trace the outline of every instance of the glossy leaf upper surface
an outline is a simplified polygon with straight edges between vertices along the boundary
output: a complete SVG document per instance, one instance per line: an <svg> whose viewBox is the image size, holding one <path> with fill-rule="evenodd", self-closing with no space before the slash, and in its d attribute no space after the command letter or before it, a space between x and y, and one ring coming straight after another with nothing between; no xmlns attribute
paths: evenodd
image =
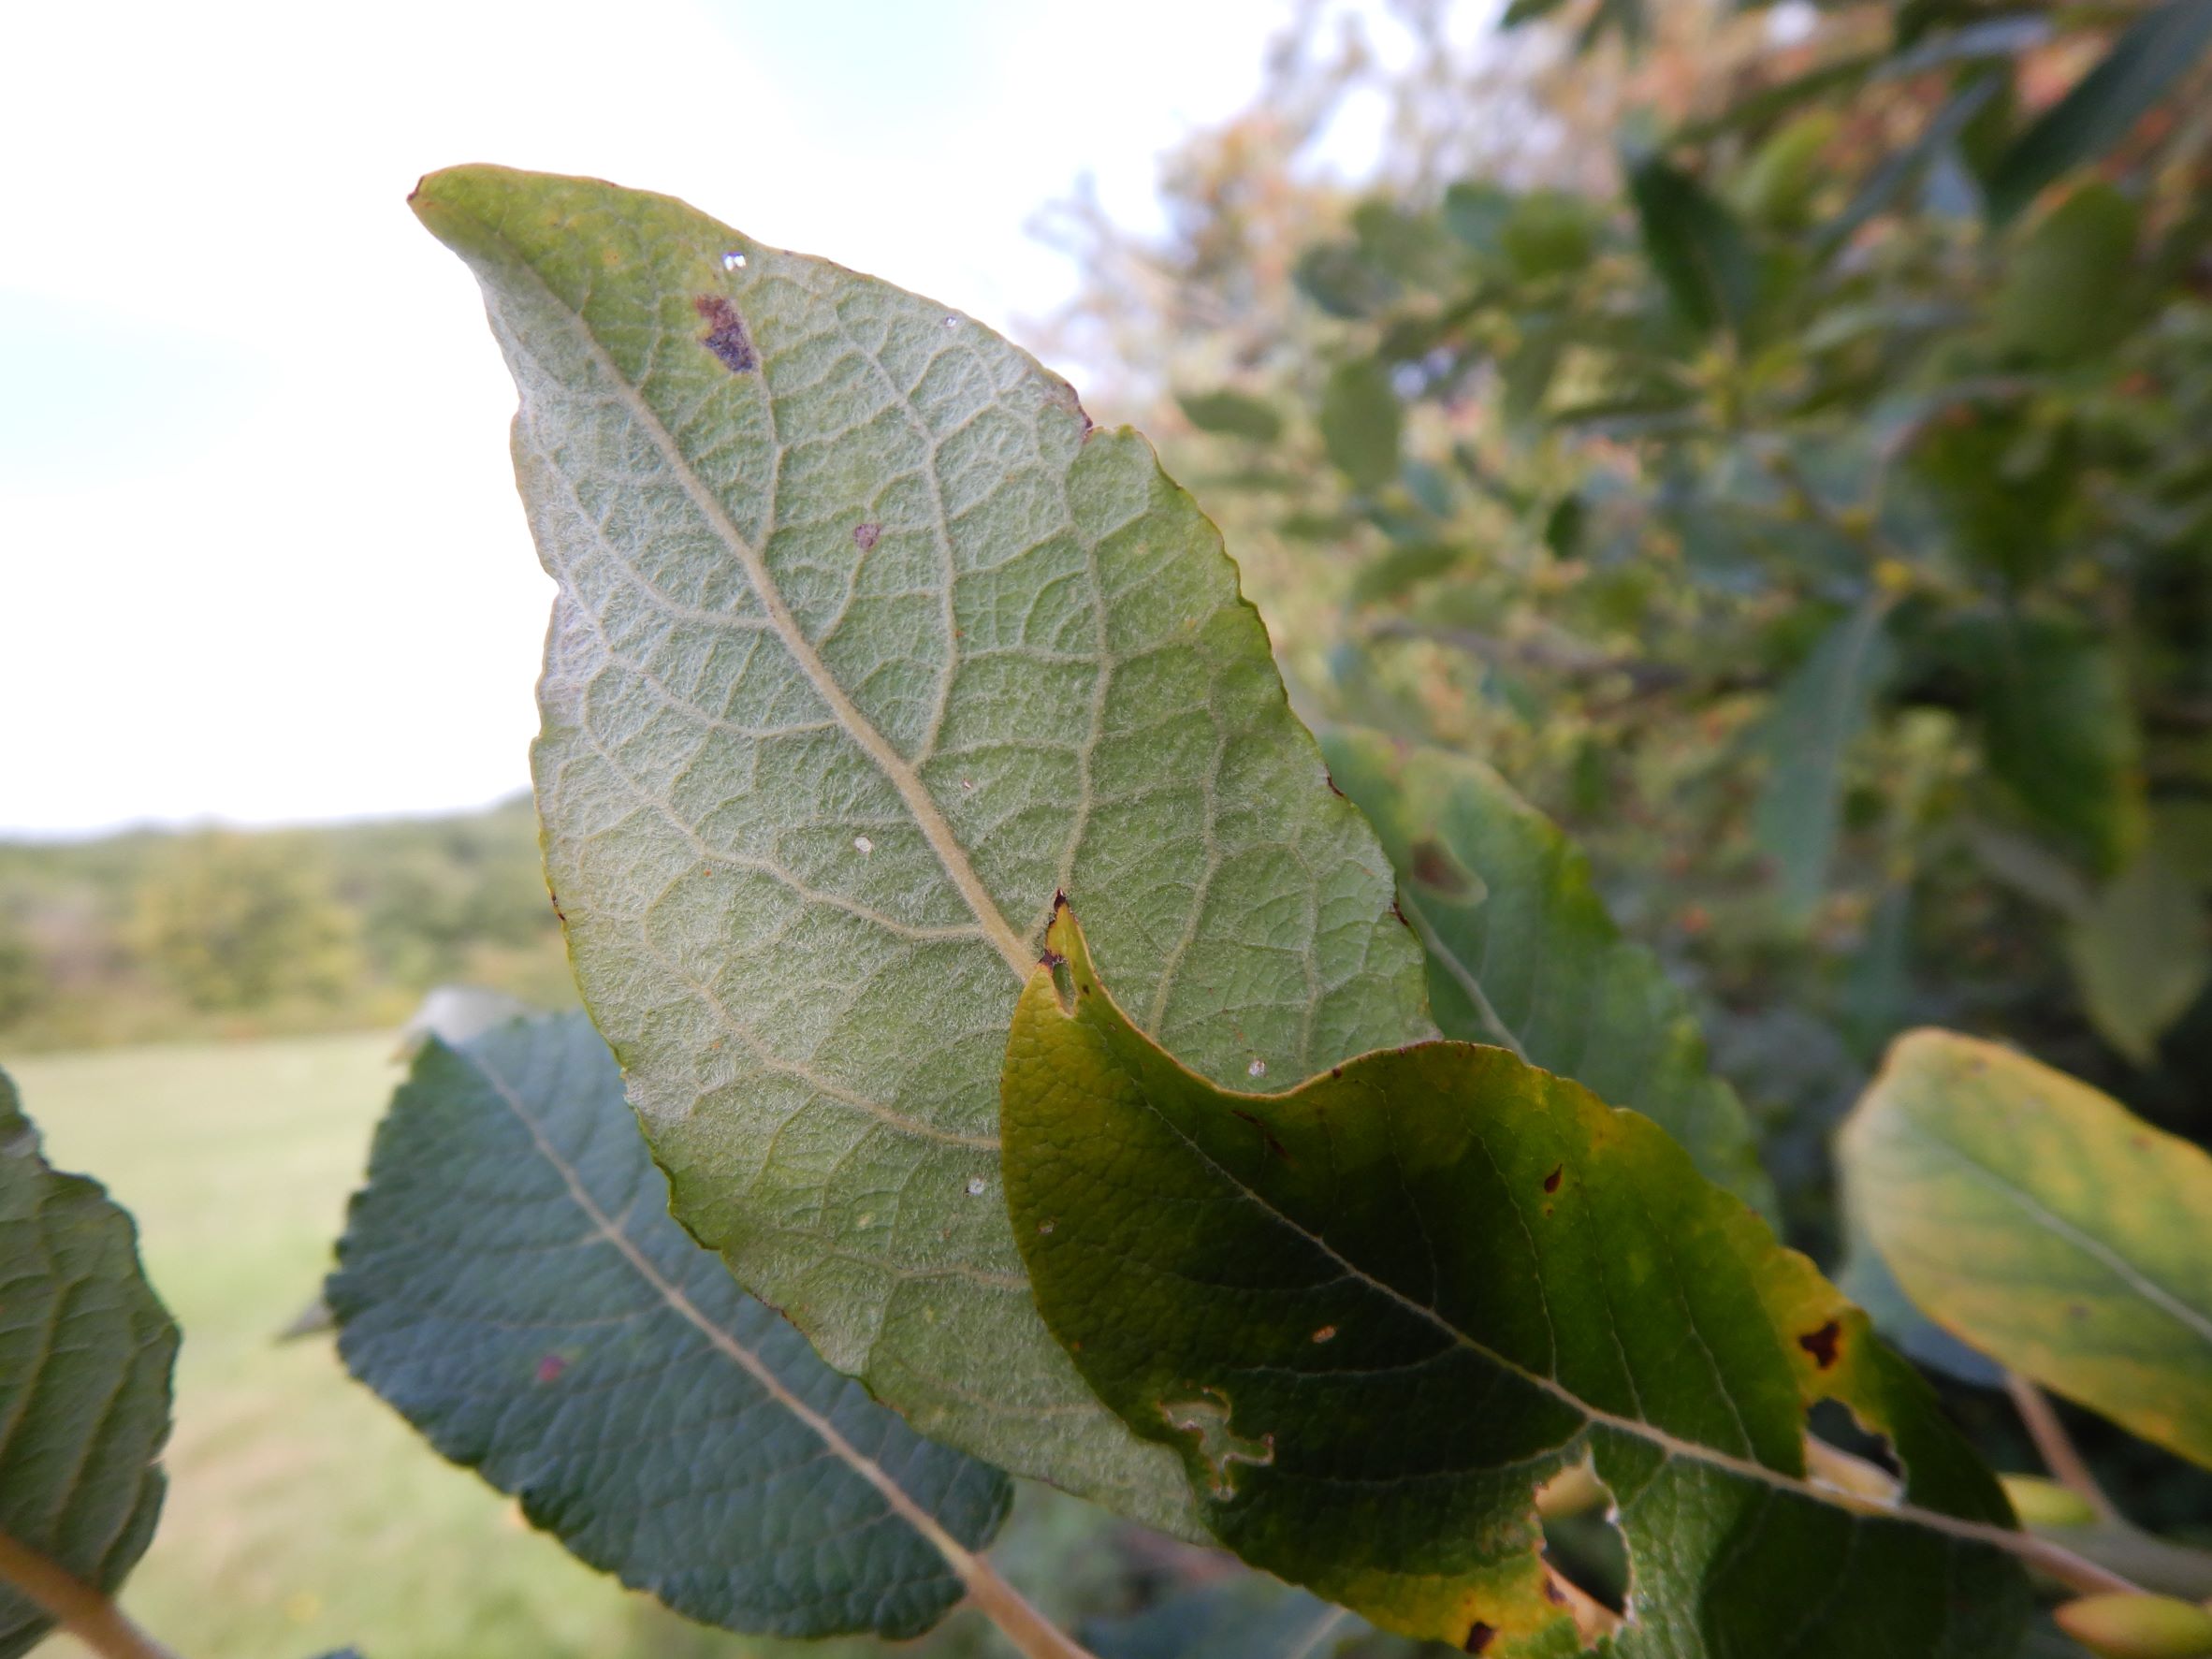
<svg viewBox="0 0 2212 1659"><path fill-rule="evenodd" d="M1280 1096L1236 1095L1193 1075L1132 1026L1110 997L1067 912L1051 936L1063 964L1032 977L1008 1045L1003 1117L1009 1204L1043 1314L1095 1389L1141 1434L1179 1450L1210 1528L1247 1560L1397 1630L1498 1653L1575 1652L1574 1623L1546 1590L1533 1491L1587 1453L1614 1497L1632 1565L1632 1618L1616 1649L1633 1654L2007 1655L2026 1608L2021 1575L1987 1540L2010 1510L1916 1373L1875 1340L1864 1317L1652 1123L1499 1050L1442 1041L1359 1057ZM1805 1409L1834 1398L1891 1441L1906 1468L1905 1506L1870 1515L1806 1478Z"/></svg>

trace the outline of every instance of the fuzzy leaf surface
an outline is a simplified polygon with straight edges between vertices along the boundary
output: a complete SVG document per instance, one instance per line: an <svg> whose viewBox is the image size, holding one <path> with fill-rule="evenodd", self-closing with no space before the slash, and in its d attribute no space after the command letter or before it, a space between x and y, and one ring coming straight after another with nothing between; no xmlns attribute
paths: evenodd
<svg viewBox="0 0 2212 1659"><path fill-rule="evenodd" d="M1534 1489L1587 1453L1616 1501L1631 1564L1631 1623L1615 1641L1623 1655L1949 1656L2009 1654L2025 1615L2025 1579L2001 1548L2008 1506L1916 1372L1875 1340L1865 1318L1740 1202L1707 1182L1659 1128L1500 1049L1441 1041L1353 1058L1280 1096L1237 1095L1194 1075L1132 1026L1108 995L1069 911L1051 939L1063 963L1032 977L1009 1041L1003 1113L1009 1205L1044 1317L1095 1389L1141 1434L1179 1450L1207 1524L1244 1559L1397 1631L1497 1654L1575 1652L1574 1623L1546 1592ZM1903 1502L1870 1514L1806 1478L1805 1409L1832 1397L1888 1438L1908 1471Z"/></svg>
<svg viewBox="0 0 2212 1659"><path fill-rule="evenodd" d="M1011 1495L1003 1475L923 1437L819 1359L791 1324L739 1290L717 1258L684 1235L626 1102L614 1057L581 1013L514 1022L455 1045L429 1039L376 1132L367 1184L354 1200L327 1293L346 1365L455 1462L476 1470L580 1558L692 1618L741 1631L807 1637L866 1630L896 1639L927 1630L964 1593L935 1531L971 1551L995 1535Z"/></svg>
<svg viewBox="0 0 2212 1659"><path fill-rule="evenodd" d="M143 1274L132 1218L94 1180L52 1170L9 1079L0 1072L0 1534L36 1552L84 1584L113 1594L152 1540L166 1485L158 1459L168 1433L178 1330ZM53 1623L14 1590L0 1583L0 1659L29 1652Z"/></svg>
<svg viewBox="0 0 2212 1659"><path fill-rule="evenodd" d="M1402 749L1378 733L1338 728L1322 738L1332 779L1373 822L1399 875L1399 905L1426 947L1431 1007L1445 1037L1498 1045L1652 1118L1681 1142L1703 1173L1765 1212L1774 1201L1744 1110L1732 1086L1710 1070L1704 1038L1687 998L1649 950L1623 937L1596 891L1587 858L1562 831L1478 760L1431 749Z"/></svg>
<svg viewBox="0 0 2212 1659"><path fill-rule="evenodd" d="M2197 1145L2156 1129L2093 1087L2006 1048L1932 1029L1901 1038L1846 1124L1839 1144L1851 1212L1912 1301L1934 1321L2016 1371L2198 1463L2212 1466L2212 1157Z"/></svg>
<svg viewBox="0 0 2212 1659"><path fill-rule="evenodd" d="M684 1225L724 1255L738 1277L925 1433L1159 1524L1189 1525L1177 1472L1099 1408L1039 1324L997 1199L997 1080L1007 1024L1059 888L1088 903L1100 950L1146 1025L1211 1076L1293 1078L1334 1056L1427 1031L1418 945L1390 912L1390 867L1359 814L1331 793L1216 532L1134 431L1094 429L1068 386L992 332L938 304L828 263L767 248L675 200L588 182L472 167L426 179L413 205L477 273L519 389L517 470L542 558L558 583L533 763L549 868L586 1004L615 1047Z"/></svg>

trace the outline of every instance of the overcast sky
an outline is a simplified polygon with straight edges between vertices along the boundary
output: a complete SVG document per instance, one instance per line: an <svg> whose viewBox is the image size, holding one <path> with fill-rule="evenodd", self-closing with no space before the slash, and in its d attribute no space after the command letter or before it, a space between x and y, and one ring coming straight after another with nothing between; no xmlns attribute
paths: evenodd
<svg viewBox="0 0 2212 1659"><path fill-rule="evenodd" d="M764 240L824 255L941 298L1001 328L1045 312L1069 285L1065 264L1024 236L1030 214L1087 170L1119 216L1147 220L1157 155L1193 122L1217 119L1248 101L1286 0L1123 0L1112 7L1019 0L625 0L624 5L391 0L374 7L22 4L0 17L0 150L8 174L0 267L0 832L74 832L149 820L270 822L470 807L524 786L548 588L529 546L504 446L513 394L464 268L415 224L403 199L421 171L465 160L589 173L680 196Z"/></svg>

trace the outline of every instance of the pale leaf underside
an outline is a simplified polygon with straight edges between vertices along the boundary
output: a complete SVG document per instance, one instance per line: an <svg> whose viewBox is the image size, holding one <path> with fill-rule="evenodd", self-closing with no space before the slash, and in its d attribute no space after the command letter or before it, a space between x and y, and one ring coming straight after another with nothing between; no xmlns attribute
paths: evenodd
<svg viewBox="0 0 2212 1659"><path fill-rule="evenodd" d="M597 183L471 167L427 179L416 210L476 269L521 393L516 462L543 560L559 583L534 760L550 869L586 1002L620 1056L681 1218L763 1296L924 1432L1164 1524L1186 1525L1180 1475L1100 1410L1038 1322L1003 1215L995 1134L998 1061L1015 997L1058 889L1082 897L1098 944L1147 1026L1204 1073L1265 1089L1335 1057L1426 1033L1418 947L1391 914L1389 867L1358 813L1330 793L1215 532L1134 432L1093 430L1068 386L985 328L885 284L754 243L677 202Z"/></svg>

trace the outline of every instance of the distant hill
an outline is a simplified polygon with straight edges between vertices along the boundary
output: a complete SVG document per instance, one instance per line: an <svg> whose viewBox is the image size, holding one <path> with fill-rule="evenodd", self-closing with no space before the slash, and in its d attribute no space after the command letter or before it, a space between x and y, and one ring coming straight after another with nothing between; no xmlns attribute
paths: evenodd
<svg viewBox="0 0 2212 1659"><path fill-rule="evenodd" d="M0 1053L179 1039L396 1026L433 984L478 982L548 1005L574 1000L558 925L543 880L533 809L526 794L473 813L281 829L134 830L76 842L0 841Z"/></svg>

